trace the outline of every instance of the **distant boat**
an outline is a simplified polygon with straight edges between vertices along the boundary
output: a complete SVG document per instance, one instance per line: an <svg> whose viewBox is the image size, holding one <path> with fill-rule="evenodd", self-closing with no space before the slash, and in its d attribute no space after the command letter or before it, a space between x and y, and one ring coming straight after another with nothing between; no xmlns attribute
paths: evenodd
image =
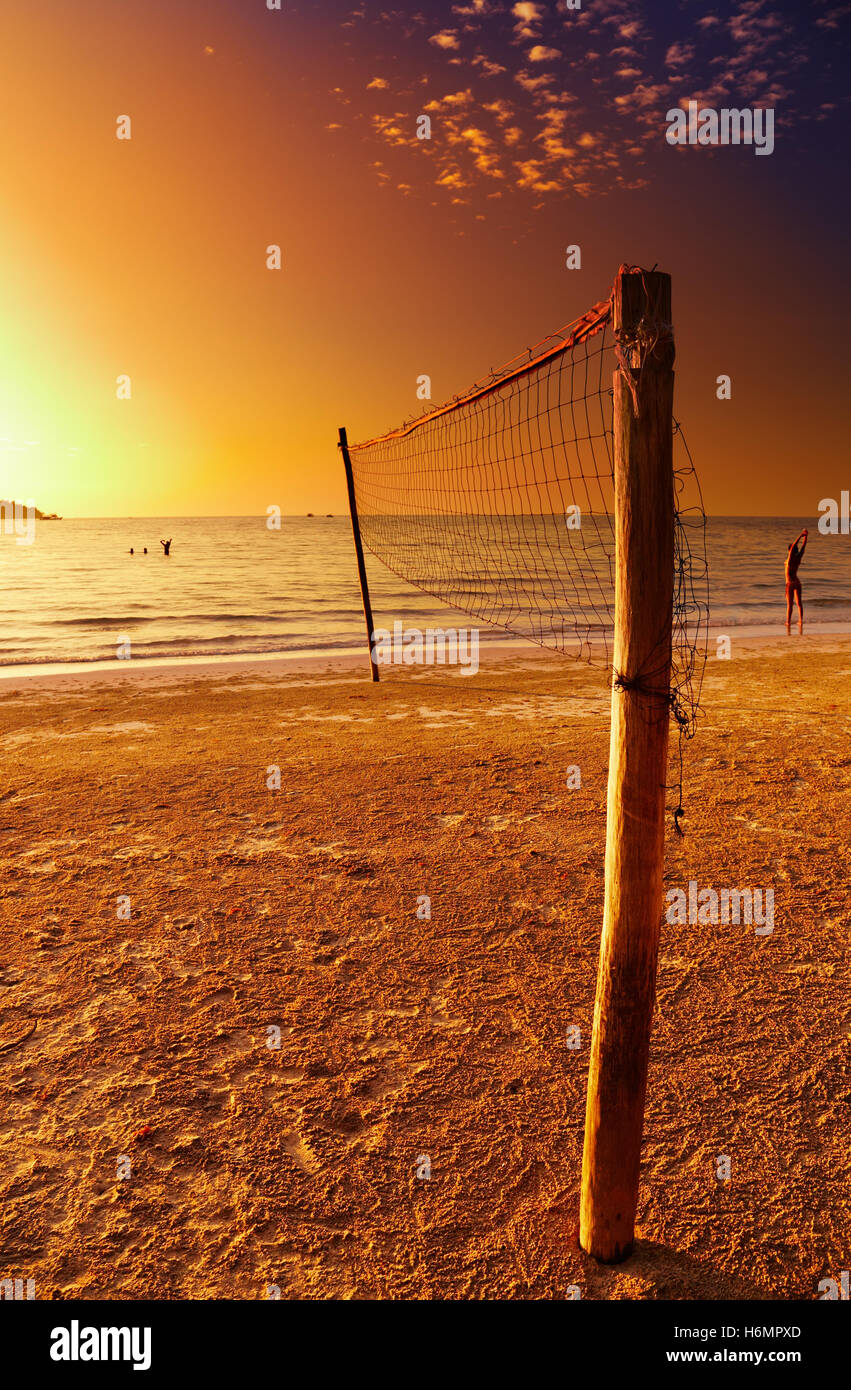
<svg viewBox="0 0 851 1390"><path fill-rule="evenodd" d="M307 517L312 517L315 515L312 513L306 513Z"/></svg>
<svg viewBox="0 0 851 1390"><path fill-rule="evenodd" d="M333 518L333 514L326 514L326 517L329 518Z"/></svg>

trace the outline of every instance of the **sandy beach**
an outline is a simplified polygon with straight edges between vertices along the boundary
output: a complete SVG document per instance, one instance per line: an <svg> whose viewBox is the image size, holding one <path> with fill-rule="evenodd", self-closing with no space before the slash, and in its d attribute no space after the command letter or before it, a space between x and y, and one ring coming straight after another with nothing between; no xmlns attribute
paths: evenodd
<svg viewBox="0 0 851 1390"><path fill-rule="evenodd" d="M847 1268L851 1248L847 846L851 829L851 638L734 642L732 661L709 659L698 736L686 749L684 839L668 834L665 886L774 889L774 932L762 937L747 923L663 926L636 1251L622 1266L601 1267L578 1249L578 1200L588 1055L602 908L609 695L605 673L524 649L490 654L477 676L393 669L374 687L362 661L139 669L2 681L0 1052L6 1095L0 1127L0 1277L34 1278L37 1298L289 1298L446 1299L567 1298L574 1287L586 1299L816 1299L818 1282ZM730 1157L730 1180L716 1179L717 1156ZM581 769L581 788L567 788L567 768Z"/></svg>

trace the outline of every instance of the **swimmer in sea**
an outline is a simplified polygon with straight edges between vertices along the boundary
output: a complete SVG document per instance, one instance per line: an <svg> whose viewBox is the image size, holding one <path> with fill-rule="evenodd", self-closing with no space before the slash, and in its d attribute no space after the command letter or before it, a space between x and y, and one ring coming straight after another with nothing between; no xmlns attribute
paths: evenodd
<svg viewBox="0 0 851 1390"><path fill-rule="evenodd" d="M171 537L168 541L162 540L160 542L164 549L164 553L167 557L170 553L170 547L172 542Z"/></svg>

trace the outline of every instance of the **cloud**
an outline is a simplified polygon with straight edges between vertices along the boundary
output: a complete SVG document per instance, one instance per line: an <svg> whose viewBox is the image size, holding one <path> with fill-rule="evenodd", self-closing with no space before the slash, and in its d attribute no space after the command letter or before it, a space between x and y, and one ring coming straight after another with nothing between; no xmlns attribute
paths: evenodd
<svg viewBox="0 0 851 1390"><path fill-rule="evenodd" d="M534 77L522 70L514 75L514 80L527 91L534 92L551 85L553 79L551 74L544 74Z"/></svg>
<svg viewBox="0 0 851 1390"><path fill-rule="evenodd" d="M541 162L536 160L526 160L514 164L517 171L517 186L537 192L548 192L560 190L561 186L559 181L547 178L541 167Z"/></svg>
<svg viewBox="0 0 851 1390"><path fill-rule="evenodd" d="M544 126L541 132L535 137L537 142L541 144L549 160L560 161L572 158L575 154L575 148L565 144L562 133L567 120L567 114L563 109L556 107L551 107L538 117Z"/></svg>
<svg viewBox="0 0 851 1390"><path fill-rule="evenodd" d="M460 132L461 137L468 145L474 156L474 166L489 177L502 178L506 176L499 166L499 157L492 138L484 131L477 127L469 127Z"/></svg>
<svg viewBox="0 0 851 1390"><path fill-rule="evenodd" d="M815 21L816 27L827 30L835 30L839 28L839 21L848 15L851 10L851 6L846 4L837 6Z"/></svg>
<svg viewBox="0 0 851 1390"><path fill-rule="evenodd" d="M562 4L539 0L454 0L429 16L382 9L377 20L420 45L422 84L410 79L394 101L418 103L411 111L377 118L366 111L360 117L397 162L392 186L421 193L424 178L435 196L462 203L493 197L494 183L500 183L506 199L520 195L539 207L555 192L595 198L613 190L647 186L637 173L664 129L665 112L680 99L713 106L772 104L796 84L789 80L811 56L806 44L835 26L851 7L849 0L818 0L806 17L790 17L772 0L731 0L713 12L693 14L678 40L657 41L637 0L592 0L564 18ZM425 146L411 145L414 112L439 113L439 137ZM423 150L415 178L401 146ZM797 118L827 119L830 109L813 104ZM434 76L439 61L447 91ZM446 78L445 64L463 69ZM469 88L453 91L451 87L466 78ZM378 78L370 87L397 87ZM432 32L442 17L448 24Z"/></svg>
<svg viewBox="0 0 851 1390"><path fill-rule="evenodd" d="M732 16L728 22L728 28L736 44L740 46L740 51L736 56L742 58L742 49L756 52L779 40L782 28L780 18L775 14L762 14L763 0L745 0L737 13Z"/></svg>
<svg viewBox="0 0 851 1390"><path fill-rule="evenodd" d="M493 143L490 136L484 131L477 127L468 127L460 132L461 138L465 140L475 149L480 149L488 147Z"/></svg>
<svg viewBox="0 0 851 1390"><path fill-rule="evenodd" d="M667 82L657 84L641 82L635 86L632 92L614 97L615 105L621 109L627 109L631 107L639 109L650 107L660 109L667 96L671 83Z"/></svg>
<svg viewBox="0 0 851 1390"><path fill-rule="evenodd" d="M505 67L491 60L481 53L476 53L471 62L480 67L486 76L497 76L508 71Z"/></svg>
<svg viewBox="0 0 851 1390"><path fill-rule="evenodd" d="M427 111L438 110L442 107L463 107L472 103L473 97L472 89L468 89L448 94L441 98L434 99L426 104L423 109Z"/></svg>
<svg viewBox="0 0 851 1390"><path fill-rule="evenodd" d="M429 38L429 42L442 49L447 50L460 48L460 43L454 30L443 30Z"/></svg>
<svg viewBox="0 0 851 1390"><path fill-rule="evenodd" d="M521 3L515 3L512 9L512 14L518 19L525 22L537 22L542 18L543 12L543 6L530 0L521 0Z"/></svg>
<svg viewBox="0 0 851 1390"><path fill-rule="evenodd" d="M500 98L484 105L482 109L494 115L500 124L505 124L513 118L514 112L510 103L504 99Z"/></svg>
<svg viewBox="0 0 851 1390"><path fill-rule="evenodd" d="M410 141L410 133L406 133L401 126L395 123L402 118L398 112L395 116L389 116L372 115L372 124L377 133L390 145L408 145Z"/></svg>
<svg viewBox="0 0 851 1390"><path fill-rule="evenodd" d="M517 21L514 28L515 35L517 40L537 37L538 29L544 13L543 6L530 0L522 0L513 6L512 13Z"/></svg>
<svg viewBox="0 0 851 1390"><path fill-rule="evenodd" d="M376 77L367 84L367 90L372 89L387 89L389 85L385 79Z"/></svg>
<svg viewBox="0 0 851 1390"><path fill-rule="evenodd" d="M674 42L667 50L664 61L666 66L671 67L679 67L693 60L695 53L694 45L690 44L683 44Z"/></svg>

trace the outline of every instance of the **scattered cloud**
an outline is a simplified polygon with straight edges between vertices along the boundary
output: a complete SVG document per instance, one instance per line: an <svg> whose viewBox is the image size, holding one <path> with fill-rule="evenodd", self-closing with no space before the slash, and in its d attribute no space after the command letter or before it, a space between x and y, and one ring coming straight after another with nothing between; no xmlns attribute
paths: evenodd
<svg viewBox="0 0 851 1390"><path fill-rule="evenodd" d="M505 124L513 118L514 114L514 110L510 103L503 99L498 99L484 105L483 109L495 116L498 122Z"/></svg>
<svg viewBox="0 0 851 1390"><path fill-rule="evenodd" d="M439 48L447 50L460 48L460 43L455 30L444 30L430 37L429 42Z"/></svg>
<svg viewBox="0 0 851 1390"><path fill-rule="evenodd" d="M527 91L535 92L551 85L553 79L551 74L542 74L537 76L533 76L525 71L522 71L515 74L514 80Z"/></svg>
<svg viewBox="0 0 851 1390"><path fill-rule="evenodd" d="M489 177L504 178L505 174L500 167L499 160L499 154L494 141L488 133L477 127L469 127L461 132L461 138L466 141L473 155L474 166Z"/></svg>
<svg viewBox="0 0 851 1390"><path fill-rule="evenodd" d="M423 109L427 112L440 109L444 107L463 107L471 104L473 100L473 90L467 89L448 94L441 98L426 103Z"/></svg>
<svg viewBox="0 0 851 1390"><path fill-rule="evenodd" d="M523 22L530 23L539 22L543 15L543 5L538 3L534 3L534 0L521 0L521 3L515 3L512 9L512 14L519 20Z"/></svg>
<svg viewBox="0 0 851 1390"><path fill-rule="evenodd" d="M637 109L651 107L656 111L661 110L662 104L669 92L670 84L666 82L655 84L647 82L639 82L630 93L616 96L615 103L618 107Z"/></svg>
<svg viewBox="0 0 851 1390"><path fill-rule="evenodd" d="M410 130L398 124L399 116L389 116L373 115L372 122L374 128L388 144L407 146L411 138Z"/></svg>
<svg viewBox="0 0 851 1390"><path fill-rule="evenodd" d="M413 109L392 115L362 112L360 117L394 153L396 184L405 194L420 187L402 161L402 149L420 149L430 183L464 204L474 195L491 198L495 180L503 184L506 198L517 189L540 200L557 191L591 198L614 188L645 187L641 166L659 146L668 108L692 99L714 107L791 103L797 75L808 61L807 38L834 31L851 11L851 0L812 0L792 17L774 0L736 0L698 16L681 4L678 37L660 46L639 0L597 0L569 13L560 4L529 0L456 0L441 11L451 24L432 33L427 14L385 10L364 22L389 26L423 50L422 78L410 79L395 100L401 104L412 94ZM832 88L824 87L807 111L799 102L794 112L798 120L830 120ZM418 144L414 135L416 115L424 110L435 117L433 139ZM370 88L387 89L385 79L373 79ZM441 90L439 76L456 67Z"/></svg>
<svg viewBox="0 0 851 1390"><path fill-rule="evenodd" d="M815 21L817 27L826 30L835 30L839 28L841 20L851 15L851 5L847 4L841 4L830 9L827 13L820 17Z"/></svg>
<svg viewBox="0 0 851 1390"><path fill-rule="evenodd" d="M666 51L664 62L667 67L680 67L692 61L695 55L694 45L685 43L673 43Z"/></svg>
<svg viewBox="0 0 851 1390"><path fill-rule="evenodd" d="M514 27L514 31L516 40L537 38L541 22L544 16L544 6L530 0L521 0L521 3L513 4L512 13L517 22Z"/></svg>
<svg viewBox="0 0 851 1390"><path fill-rule="evenodd" d="M471 61L481 68L485 75L494 77L503 74L507 71L506 67L491 60L481 53L476 53Z"/></svg>
<svg viewBox="0 0 851 1390"><path fill-rule="evenodd" d="M541 193L556 191L561 188L560 182L553 179L548 179L542 169L541 161L527 160L515 164L517 179L517 186Z"/></svg>

